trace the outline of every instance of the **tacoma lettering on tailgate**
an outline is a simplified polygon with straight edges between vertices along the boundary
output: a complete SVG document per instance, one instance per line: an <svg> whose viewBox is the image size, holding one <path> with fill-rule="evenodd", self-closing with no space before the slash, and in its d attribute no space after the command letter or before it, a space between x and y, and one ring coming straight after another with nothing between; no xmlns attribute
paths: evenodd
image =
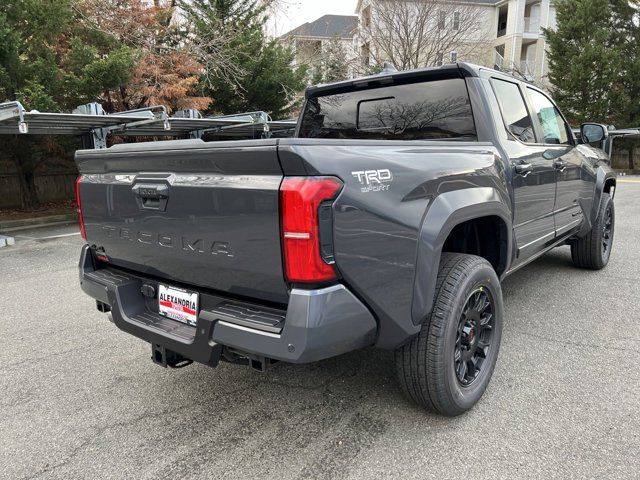
<svg viewBox="0 0 640 480"><path fill-rule="evenodd" d="M198 238L190 238L183 236L149 232L127 228L104 225L102 229L107 232L107 237L150 245L154 245L166 248L179 248L186 252L201 253L209 253L215 255L222 255L233 259L234 253L229 243L230 242L210 240Z"/></svg>

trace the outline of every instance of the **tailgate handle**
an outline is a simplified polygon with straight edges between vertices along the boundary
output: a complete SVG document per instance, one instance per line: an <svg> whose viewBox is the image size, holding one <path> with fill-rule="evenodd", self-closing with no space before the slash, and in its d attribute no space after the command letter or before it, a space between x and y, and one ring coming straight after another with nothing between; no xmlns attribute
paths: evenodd
<svg viewBox="0 0 640 480"><path fill-rule="evenodd" d="M132 191L140 208L165 211L168 198L169 188L167 184L149 184L139 183L133 186Z"/></svg>

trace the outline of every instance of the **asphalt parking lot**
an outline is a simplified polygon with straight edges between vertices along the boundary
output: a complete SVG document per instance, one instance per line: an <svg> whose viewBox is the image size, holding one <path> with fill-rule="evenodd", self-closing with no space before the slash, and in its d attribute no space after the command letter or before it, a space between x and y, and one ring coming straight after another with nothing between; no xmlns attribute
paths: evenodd
<svg viewBox="0 0 640 480"><path fill-rule="evenodd" d="M412 478L460 479L465 478L638 478L640 464L640 178L620 182L617 194L615 243L609 267L599 273L573 268L568 247L559 248L504 281L506 319L500 356L489 390L474 410L453 420L428 414L407 402L396 386L391 353L369 349L307 366L278 365L263 375L244 367L222 364L214 370L197 364L181 370L165 370L151 363L149 345L117 330L78 287L77 262L81 242L75 226L39 229L16 234L17 245L0 249L0 405L0 478L36 478Z"/></svg>

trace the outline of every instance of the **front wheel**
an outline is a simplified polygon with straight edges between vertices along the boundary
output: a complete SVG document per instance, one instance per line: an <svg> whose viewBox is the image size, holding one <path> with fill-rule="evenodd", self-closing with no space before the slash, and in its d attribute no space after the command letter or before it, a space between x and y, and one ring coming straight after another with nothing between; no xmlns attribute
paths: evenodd
<svg viewBox="0 0 640 480"><path fill-rule="evenodd" d="M472 408L483 394L490 380L497 359L502 332L503 306L500 282L492 266L483 258L465 254L443 253L437 279L434 305L419 334L408 343L396 350L395 357L398 380L406 395L420 405L434 412L449 416L459 415Z"/></svg>
<svg viewBox="0 0 640 480"><path fill-rule="evenodd" d="M615 213L613 200L608 193L603 193L597 218L588 234L571 244L571 250L572 260L575 266L582 268L597 270L604 268L607 264L609 260L613 244L613 240L615 221Z"/></svg>

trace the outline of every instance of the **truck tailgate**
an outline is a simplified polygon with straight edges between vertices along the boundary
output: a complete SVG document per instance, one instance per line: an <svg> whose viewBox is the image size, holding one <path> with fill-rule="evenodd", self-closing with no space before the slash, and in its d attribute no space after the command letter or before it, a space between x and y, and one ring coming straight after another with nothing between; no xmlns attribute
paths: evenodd
<svg viewBox="0 0 640 480"><path fill-rule="evenodd" d="M197 140L122 145L103 150L86 150L77 152L76 161L81 175L79 189L88 244L107 257L110 264L157 277L169 283L192 285L278 303L287 303L287 293L282 264L278 201L278 190L283 176L277 155L277 141L221 142L210 144Z"/></svg>

